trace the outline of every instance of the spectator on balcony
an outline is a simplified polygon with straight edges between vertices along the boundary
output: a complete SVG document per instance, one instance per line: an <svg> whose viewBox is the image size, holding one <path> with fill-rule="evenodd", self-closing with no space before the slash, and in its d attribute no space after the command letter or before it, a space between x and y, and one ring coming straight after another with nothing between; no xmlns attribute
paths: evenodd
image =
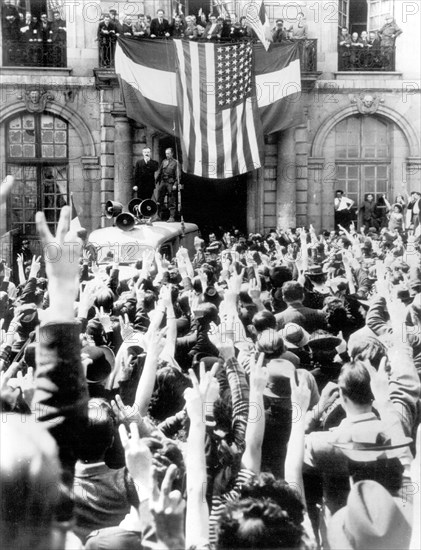
<svg viewBox="0 0 421 550"><path fill-rule="evenodd" d="M174 17L171 28L171 34L173 38L183 38L184 36L185 26L183 21L180 15L176 14Z"/></svg>
<svg viewBox="0 0 421 550"><path fill-rule="evenodd" d="M195 18L192 16L187 16L185 20L186 22L186 28L184 34L185 38L187 38L190 40L196 40L198 36L198 32L196 23L195 22Z"/></svg>
<svg viewBox="0 0 421 550"><path fill-rule="evenodd" d="M3 19L3 36L5 40L10 41L19 41L21 37L20 28L19 17L10 13Z"/></svg>
<svg viewBox="0 0 421 550"><path fill-rule="evenodd" d="M397 37L403 32L397 25L394 19L391 15L387 15L385 24L379 31L381 55L383 59L384 67L385 70L393 70L393 61L395 46L395 42Z"/></svg>
<svg viewBox="0 0 421 550"><path fill-rule="evenodd" d="M115 36L117 36L123 32L123 27L119 20L117 16L117 12L115 9L111 9L110 11L109 9L110 18L115 28Z"/></svg>
<svg viewBox="0 0 421 550"><path fill-rule="evenodd" d="M52 34L52 39L54 43L64 43L66 40L66 22L61 17L59 11L53 11L53 20L51 24Z"/></svg>
<svg viewBox="0 0 421 550"><path fill-rule="evenodd" d="M133 33L132 20L130 16L126 16L124 20L122 28L122 32L121 34L125 37L133 37Z"/></svg>
<svg viewBox="0 0 421 550"><path fill-rule="evenodd" d="M24 42L28 42L29 41L30 33L29 34L32 17L31 15L28 11L25 16L25 21L24 25L20 27L21 38Z"/></svg>
<svg viewBox="0 0 421 550"><path fill-rule="evenodd" d="M279 43L283 42L287 40L288 36L287 32L284 27L284 23L283 19L277 19L276 21L276 25L272 32L272 36L274 44L275 43Z"/></svg>
<svg viewBox="0 0 421 550"><path fill-rule="evenodd" d="M380 51L380 40L378 37L376 32L370 31L367 43L367 48L368 50L366 54L365 62L366 68L374 69L375 68L381 68Z"/></svg>
<svg viewBox="0 0 421 550"><path fill-rule="evenodd" d="M306 22L305 17L303 12L299 12L297 15L296 22L292 25L290 30L292 39L306 39L308 36L308 26Z"/></svg>
<svg viewBox="0 0 421 550"><path fill-rule="evenodd" d="M209 21L202 36L202 40L212 41L219 40L221 36L222 28L222 24L218 21L216 16L212 13L209 17Z"/></svg>
<svg viewBox="0 0 421 550"><path fill-rule="evenodd" d="M100 51L100 66L105 67L110 67L114 59L113 50L113 45L115 40L116 32L114 23L112 22L109 14L105 14L103 21L100 22L98 28L98 33L97 33Z"/></svg>
<svg viewBox="0 0 421 550"><path fill-rule="evenodd" d="M5 0L3 1L2 12L2 20L4 21L7 17L13 15L18 21L19 17L19 12L18 10L12 1L13 0Z"/></svg>
<svg viewBox="0 0 421 550"><path fill-rule="evenodd" d="M350 47L350 62L351 70L356 70L361 68L361 60L363 47L364 47L361 41L357 32L353 32L351 36Z"/></svg>
<svg viewBox="0 0 421 550"><path fill-rule="evenodd" d="M134 23L133 28L133 36L138 39L148 38L149 34L149 29L146 22L145 15L143 14L139 14L138 17L137 21Z"/></svg>
<svg viewBox="0 0 421 550"><path fill-rule="evenodd" d="M31 22L29 26L29 42L37 42L42 41L41 34L41 26L40 21L39 21L37 16L33 15L32 18Z"/></svg>
<svg viewBox="0 0 421 550"><path fill-rule="evenodd" d="M351 38L347 28L343 27L339 36L338 42L339 64L339 70L349 70L350 66L351 50Z"/></svg>
<svg viewBox="0 0 421 550"><path fill-rule="evenodd" d="M150 34L151 38L161 38L159 39L169 38L171 35L171 28L170 24L168 20L164 18L164 10L160 9L157 12L157 17L151 20Z"/></svg>
<svg viewBox="0 0 421 550"><path fill-rule="evenodd" d="M40 31L40 36L43 43L50 42L52 42L52 36L53 32L52 30L51 23L48 19L46 14L41 14Z"/></svg>

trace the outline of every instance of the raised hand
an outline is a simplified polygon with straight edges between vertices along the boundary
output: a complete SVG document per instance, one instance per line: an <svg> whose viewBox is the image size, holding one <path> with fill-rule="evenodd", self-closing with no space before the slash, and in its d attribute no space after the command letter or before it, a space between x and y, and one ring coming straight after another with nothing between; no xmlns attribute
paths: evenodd
<svg viewBox="0 0 421 550"><path fill-rule="evenodd" d="M74 320L74 304L79 288L79 262L82 247L80 239L73 233L69 231L71 210L69 206L64 206L61 211L55 238L51 233L46 221L45 216L42 212L37 212L36 217L37 230L40 236L44 252L46 271L49 282L49 295L50 305L47 320L64 321Z"/></svg>
<svg viewBox="0 0 421 550"><path fill-rule="evenodd" d="M119 434L125 454L126 465L134 481L140 484L140 489L146 498L150 498L152 493L151 481L152 465L152 455L150 450L144 441L140 438L137 424L131 422L129 432L122 423L119 427Z"/></svg>
<svg viewBox="0 0 421 550"><path fill-rule="evenodd" d="M101 323L103 327L105 332L108 333L113 331L113 328L111 318L109 314L105 312L103 307L102 306L99 308L95 308L96 312L96 316Z"/></svg>
<svg viewBox="0 0 421 550"><path fill-rule="evenodd" d="M174 548L184 548L184 518L185 502L179 490L172 490L173 484L178 474L178 470L176 464L170 464L166 472L160 488L158 484L156 471L154 472L152 480L152 499L150 506L155 522L157 538L164 547L169 549Z"/></svg>

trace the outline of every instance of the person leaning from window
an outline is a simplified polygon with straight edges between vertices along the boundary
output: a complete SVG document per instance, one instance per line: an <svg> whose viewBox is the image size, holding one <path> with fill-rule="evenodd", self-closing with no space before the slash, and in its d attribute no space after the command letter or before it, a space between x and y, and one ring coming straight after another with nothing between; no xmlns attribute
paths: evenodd
<svg viewBox="0 0 421 550"><path fill-rule="evenodd" d="M351 54L350 59L351 69L353 70L357 69L361 67L361 63L362 51L364 46L357 32L353 32L351 36L350 47L350 52Z"/></svg>
<svg viewBox="0 0 421 550"><path fill-rule="evenodd" d="M171 35L171 28L170 24L168 20L164 18L164 10L160 9L157 12L157 18L152 19L150 27L150 38L169 38Z"/></svg>

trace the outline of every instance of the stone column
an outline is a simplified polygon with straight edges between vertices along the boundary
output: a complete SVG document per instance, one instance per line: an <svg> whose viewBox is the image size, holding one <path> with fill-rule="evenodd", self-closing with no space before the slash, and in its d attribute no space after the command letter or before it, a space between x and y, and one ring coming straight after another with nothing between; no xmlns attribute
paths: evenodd
<svg viewBox="0 0 421 550"><path fill-rule="evenodd" d="M307 225L312 224L315 228L316 232L320 231L322 227L322 207L321 203L322 199L321 195L323 176L323 172L325 161L325 157L308 157L308 184L307 201L308 205L307 212Z"/></svg>
<svg viewBox="0 0 421 550"><path fill-rule="evenodd" d="M291 128L281 132L279 136L277 154L278 152L277 163L278 169L276 187L276 201L277 227L280 228L296 227L296 165L295 142L295 129Z"/></svg>
<svg viewBox="0 0 421 550"><path fill-rule="evenodd" d="M132 197L133 175L132 129L129 120L123 111L118 110L111 113L114 117L115 129L114 152L114 200L121 202L125 209Z"/></svg>

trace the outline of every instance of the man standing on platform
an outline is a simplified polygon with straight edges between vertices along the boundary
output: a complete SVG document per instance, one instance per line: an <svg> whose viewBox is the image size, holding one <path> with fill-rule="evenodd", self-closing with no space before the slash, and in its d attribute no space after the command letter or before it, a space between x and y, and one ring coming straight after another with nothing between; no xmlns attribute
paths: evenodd
<svg viewBox="0 0 421 550"><path fill-rule="evenodd" d="M138 188L138 197L143 200L147 199L151 199L154 193L155 183L155 172L159 169L159 163L151 158L151 150L148 146L142 149L143 158L136 162L134 178L135 184Z"/></svg>
<svg viewBox="0 0 421 550"><path fill-rule="evenodd" d="M335 230L340 226L345 227L343 228L348 229L351 221L352 214L351 209L354 204L354 201L345 196L342 190L337 190L334 202L335 214Z"/></svg>
<svg viewBox="0 0 421 550"><path fill-rule="evenodd" d="M167 203L170 213L169 223L175 221L174 216L175 216L178 186L181 174L180 164L173 156L173 149L168 147L165 151L166 158L162 162L157 175L154 195L154 199L158 204L158 215L160 215L164 205L165 198L167 195Z"/></svg>

